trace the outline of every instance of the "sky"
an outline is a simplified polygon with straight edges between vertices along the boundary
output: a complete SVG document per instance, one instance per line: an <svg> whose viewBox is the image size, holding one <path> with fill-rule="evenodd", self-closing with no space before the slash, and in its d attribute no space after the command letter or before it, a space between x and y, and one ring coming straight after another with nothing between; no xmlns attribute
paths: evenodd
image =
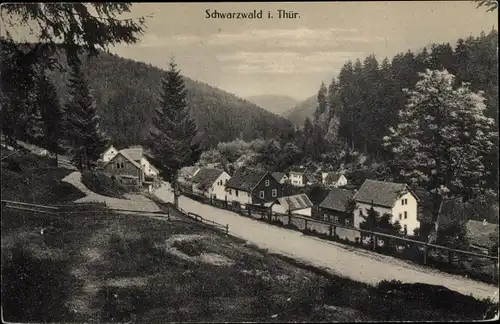
<svg viewBox="0 0 500 324"><path fill-rule="evenodd" d="M133 3L129 17L152 16L146 19L146 29L139 44L114 46L110 51L120 56L147 63L166 69L170 56L174 56L179 67L186 76L209 84L242 97L267 94L288 95L300 101L317 93L321 82L330 83L347 60L363 59L373 53L380 63L385 56L391 58L396 54L411 49L416 51L431 43L440 42L450 42L453 46L457 39L480 35L481 31L489 32L493 28L498 29L497 12L489 12L468 1L416 1L370 2L356 2L260 3ZM263 11L262 19L237 19L207 18L206 10L217 11L221 13ZM280 19L277 14L279 9L296 12L296 18ZM274 18L268 18L269 11Z"/></svg>

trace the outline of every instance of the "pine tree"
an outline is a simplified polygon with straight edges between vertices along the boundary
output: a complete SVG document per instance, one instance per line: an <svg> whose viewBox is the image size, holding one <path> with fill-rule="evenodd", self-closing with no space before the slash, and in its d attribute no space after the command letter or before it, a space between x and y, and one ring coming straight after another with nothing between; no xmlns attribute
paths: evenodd
<svg viewBox="0 0 500 324"><path fill-rule="evenodd" d="M175 197L177 202L177 174L179 169L185 166L193 164L199 159L200 152L198 144L194 142L195 137L197 133L197 126L190 114L186 102L186 97L187 91L184 84L183 78L172 57L169 67L162 80L162 93L159 102L159 106L153 118L153 124L155 128L151 131L150 140L150 146L155 160L160 168L162 177L175 185Z"/></svg>
<svg viewBox="0 0 500 324"><path fill-rule="evenodd" d="M77 59L70 61L71 71L68 86L68 91L70 99L66 106L66 133L73 150L73 162L81 169L90 168L92 163L98 159L100 154L106 145L106 141L99 129L99 118L96 111L95 103L91 95L87 79L82 68L82 63Z"/></svg>
<svg viewBox="0 0 500 324"><path fill-rule="evenodd" d="M446 71L428 71L422 75L414 91L408 91L409 98L406 108L400 112L400 124L384 139L387 145L391 147L401 167L401 173L411 185L425 189L433 195L432 206L433 217L436 217L442 200L448 197L462 197L466 201L485 190L484 176L489 173L483 165L484 158L493 148L492 138L499 135L492 131L494 124L493 120L484 115L485 109L483 94L472 92L466 83L457 89L453 89L454 77Z"/></svg>
<svg viewBox="0 0 500 324"><path fill-rule="evenodd" d="M62 153L61 142L64 131L63 118L64 114L59 99L56 88L55 87L43 72L39 77L36 88L37 92L36 101L36 105L41 113L43 132L43 138L41 142L42 146L51 152L55 153L57 162L57 154Z"/></svg>

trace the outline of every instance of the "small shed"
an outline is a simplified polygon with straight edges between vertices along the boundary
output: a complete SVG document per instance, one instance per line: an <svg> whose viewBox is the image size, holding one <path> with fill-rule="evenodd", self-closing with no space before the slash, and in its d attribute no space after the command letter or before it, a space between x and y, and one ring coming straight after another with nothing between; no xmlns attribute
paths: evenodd
<svg viewBox="0 0 500 324"><path fill-rule="evenodd" d="M313 204L310 200L306 194L299 194L297 195L289 196L276 199L271 205L271 210L272 208L273 213L282 214L288 214L289 212L293 214L297 214L305 216L311 216Z"/></svg>

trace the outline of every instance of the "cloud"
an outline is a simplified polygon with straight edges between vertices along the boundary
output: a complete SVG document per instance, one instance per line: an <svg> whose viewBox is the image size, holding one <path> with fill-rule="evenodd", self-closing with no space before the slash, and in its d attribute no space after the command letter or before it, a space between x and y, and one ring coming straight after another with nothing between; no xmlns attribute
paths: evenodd
<svg viewBox="0 0 500 324"><path fill-rule="evenodd" d="M240 33L220 33L210 35L206 41L206 45L235 45L239 43L264 43L269 46L280 47L307 47L317 45L325 45L326 43L338 45L341 43L366 43L384 41L383 37L365 37L359 35L359 30L355 29L335 28L318 29L300 28L295 29L255 29Z"/></svg>
<svg viewBox="0 0 500 324"><path fill-rule="evenodd" d="M330 71L339 67L347 60L360 57L365 53L361 52L325 52L320 51L307 54L303 54L295 52L241 52L217 55L217 59L221 62L228 62L223 66L223 70L236 71L242 74L269 73L291 74L292 73L312 73Z"/></svg>
<svg viewBox="0 0 500 324"><path fill-rule="evenodd" d="M164 37L160 37L155 34L145 34L140 40L139 46L144 47L155 47L178 46L184 46L199 43L203 40L200 37L192 35L177 35Z"/></svg>

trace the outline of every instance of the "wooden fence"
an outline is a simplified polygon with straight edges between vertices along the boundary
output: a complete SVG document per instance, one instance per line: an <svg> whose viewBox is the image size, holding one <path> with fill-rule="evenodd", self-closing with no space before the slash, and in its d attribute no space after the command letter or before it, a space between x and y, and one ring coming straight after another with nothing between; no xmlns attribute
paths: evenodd
<svg viewBox="0 0 500 324"><path fill-rule="evenodd" d="M420 241L411 238L366 230L340 224L324 221L301 215L292 214L286 215L273 213L270 208L250 205L242 206L238 204L233 205L226 201L213 199L187 192L181 193L191 199L223 209L237 213L243 216L263 221L275 225L300 231L308 235L313 235L325 239L363 248L375 252L385 254L419 263L428 266L435 267L448 272L459 274L490 283L498 284L498 256L492 256L474 252L461 250Z"/></svg>

